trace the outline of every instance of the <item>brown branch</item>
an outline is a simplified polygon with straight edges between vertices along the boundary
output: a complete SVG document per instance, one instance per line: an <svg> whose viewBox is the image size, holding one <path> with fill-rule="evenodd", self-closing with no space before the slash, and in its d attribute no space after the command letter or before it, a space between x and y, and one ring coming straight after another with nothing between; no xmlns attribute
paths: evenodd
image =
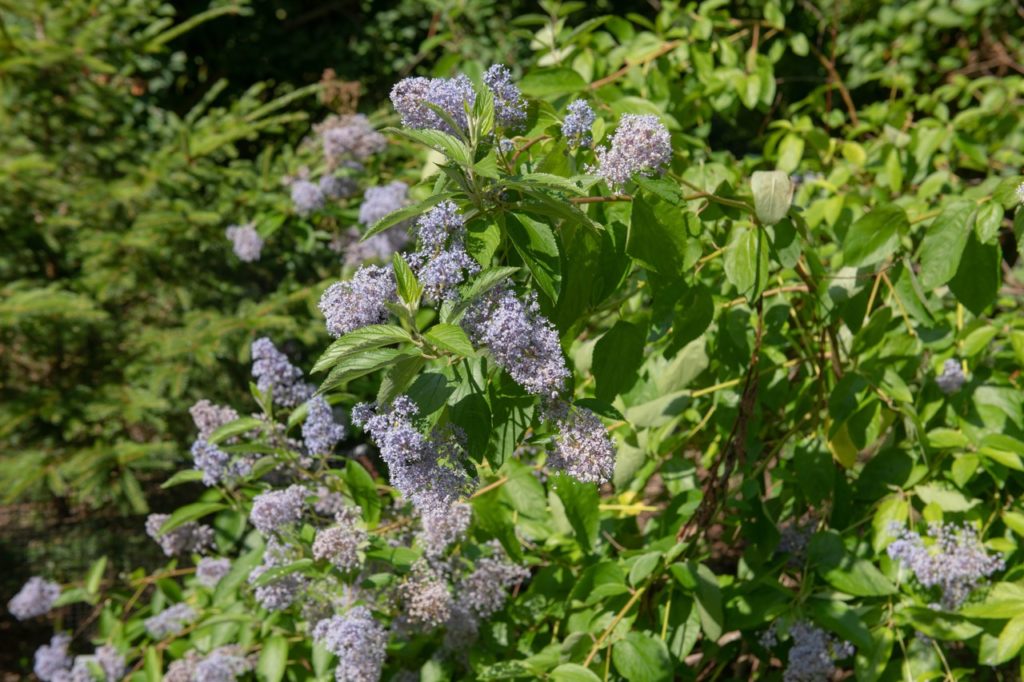
<svg viewBox="0 0 1024 682"><path fill-rule="evenodd" d="M645 56L634 62L630 62L611 74L592 83L587 88L591 90L595 90L613 82L627 73L634 67L646 64L658 58L680 46L683 41L676 40L664 44L653 52Z"/></svg>
<svg viewBox="0 0 1024 682"><path fill-rule="evenodd" d="M573 197L569 199L570 203L576 204L607 203L608 202L632 201L633 197L629 195L614 195L607 197L596 196L580 197Z"/></svg>

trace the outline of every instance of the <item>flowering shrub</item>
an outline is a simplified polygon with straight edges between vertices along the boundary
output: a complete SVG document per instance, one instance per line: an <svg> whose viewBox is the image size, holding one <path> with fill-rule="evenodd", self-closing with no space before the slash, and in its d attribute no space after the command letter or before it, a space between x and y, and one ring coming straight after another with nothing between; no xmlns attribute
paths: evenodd
<svg viewBox="0 0 1024 682"><path fill-rule="evenodd" d="M1024 119L1012 102L1024 93L1020 75L969 84L953 76L935 91L852 96L831 58L772 2L753 19L734 19L712 2L684 10L668 2L656 17L570 22L571 8L543 3L547 16L529 16L536 64L524 69L470 63L462 72L400 79L389 92L393 113L329 120L316 128L314 149L277 190L307 222L330 230L343 267L319 298L321 355L308 369L268 335L251 343L251 390L246 406L196 402L192 465L164 485L205 485L196 502L147 520L146 530L172 560L164 570L104 582L104 563L62 593L40 576L13 597L8 610L25 619L80 601L96 609L90 643L59 633L35 655L37 677L57 680L85 667L96 679L127 667L131 679L442 679L661 680L682 679L885 680L1011 676L1024 646L1020 557L1024 415L1017 375L1024 360L1016 275L1024 218L1018 194ZM780 96L776 74L790 59L823 67L827 81L796 102ZM418 150L419 173L365 172L394 145ZM759 120L762 132L733 145L724 144L743 121Z"/></svg>

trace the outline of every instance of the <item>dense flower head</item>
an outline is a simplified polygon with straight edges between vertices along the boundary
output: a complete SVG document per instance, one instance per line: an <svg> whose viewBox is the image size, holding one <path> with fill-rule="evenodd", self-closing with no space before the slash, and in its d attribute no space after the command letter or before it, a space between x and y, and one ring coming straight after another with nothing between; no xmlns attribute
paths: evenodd
<svg viewBox="0 0 1024 682"><path fill-rule="evenodd" d="M612 189L621 189L637 172L646 175L663 173L672 160L672 147L669 133L658 117L654 115L623 114L616 131L611 138L610 147L597 148L598 166L594 172L606 180Z"/></svg>
<svg viewBox="0 0 1024 682"><path fill-rule="evenodd" d="M464 243L465 237L464 219L455 202L446 200L433 207L417 220L418 251L410 256L409 262L428 298L435 300L453 299L457 296L456 288L470 275L479 271L481 266L465 251Z"/></svg>
<svg viewBox="0 0 1024 682"><path fill-rule="evenodd" d="M438 556L444 553L448 547L464 538L471 522L472 510L471 505L461 502L456 502L446 509L442 507L421 513L420 517L422 529L419 535L419 539L427 556Z"/></svg>
<svg viewBox="0 0 1024 682"><path fill-rule="evenodd" d="M787 666L783 675L784 682L829 682L836 671L835 661L850 657L854 653L852 645L847 642L840 642L816 626L801 621L791 625L789 632L792 644L787 657Z"/></svg>
<svg viewBox="0 0 1024 682"><path fill-rule="evenodd" d="M454 502L469 489L470 478L462 466L462 452L457 433L450 431L436 431L428 437L421 433L413 421L419 409L406 395L400 395L388 406L358 405L352 411L353 423L365 429L371 436L389 469L391 485L412 503L421 514L449 509Z"/></svg>
<svg viewBox="0 0 1024 682"><path fill-rule="evenodd" d="M550 464L582 482L604 483L611 479L614 472L615 458L615 447L599 417L589 409L573 406L561 401L556 401L547 408L547 418L555 422L557 431L554 441L555 448L549 459Z"/></svg>
<svg viewBox="0 0 1024 682"><path fill-rule="evenodd" d="M237 677L250 671L253 666L251 661L243 655L240 648L236 646L228 646L215 649L195 666L192 679L204 682L233 682Z"/></svg>
<svg viewBox="0 0 1024 682"><path fill-rule="evenodd" d="M49 643L39 647L34 654L34 664L33 671L39 679L45 682L50 682L69 669L72 664L72 660L68 653L71 637L66 634L54 634Z"/></svg>
<svg viewBox="0 0 1024 682"><path fill-rule="evenodd" d="M386 656L387 634L383 627L374 619L371 612L364 606L356 606L341 616L337 615L320 621L313 629L313 638L338 657L338 664L336 675L337 682L378 682Z"/></svg>
<svg viewBox="0 0 1024 682"><path fill-rule="evenodd" d="M255 228L255 223L251 222L243 225L233 225L228 227L225 232L225 236L232 242L234 254L243 262L254 262L259 260L264 241Z"/></svg>
<svg viewBox="0 0 1024 682"><path fill-rule="evenodd" d="M203 473L203 483L208 486L213 486L227 478L231 456L215 445L201 438L192 443L191 452L195 469Z"/></svg>
<svg viewBox="0 0 1024 682"><path fill-rule="evenodd" d="M958 392L966 381L966 377L962 369L961 363L955 359L951 358L944 362L943 369L940 375L936 378L936 382L942 392L948 395Z"/></svg>
<svg viewBox="0 0 1024 682"><path fill-rule="evenodd" d="M105 645L96 649L93 655L81 656L76 656L72 667L66 679L69 682L92 682L96 679L93 670L93 666L99 669L103 682L116 682L122 680L127 671L126 659L111 645ZM57 676L57 682L63 682L64 678Z"/></svg>
<svg viewBox="0 0 1024 682"><path fill-rule="evenodd" d="M323 516L334 516L346 507L346 503L343 495L338 492L332 491L325 486L319 486L316 492L316 499L313 506L316 513Z"/></svg>
<svg viewBox="0 0 1024 682"><path fill-rule="evenodd" d="M310 454L327 454L333 451L334 447L345 437L345 427L334 420L334 414L330 405L322 395L317 395L307 401L308 413L301 430L306 448Z"/></svg>
<svg viewBox="0 0 1024 682"><path fill-rule="evenodd" d="M162 611L144 620L144 626L148 634L154 639L160 639L180 633L183 629L197 617L196 611L189 605L185 603L175 603Z"/></svg>
<svg viewBox="0 0 1024 682"><path fill-rule="evenodd" d="M407 204L408 185L400 181L394 181L385 185L367 188L364 194L363 200L359 210L358 222L366 227L370 227L389 214L403 207Z"/></svg>
<svg viewBox="0 0 1024 682"><path fill-rule="evenodd" d="M416 222L417 236L421 250L433 252L444 249L452 238L463 241L465 221L464 217L458 206L450 200L444 200L433 207L420 216Z"/></svg>
<svg viewBox="0 0 1024 682"><path fill-rule="evenodd" d="M967 523L960 527L953 524L933 524L929 526L927 536L935 541L928 546L916 531L896 527L892 529L898 532L898 538L887 547L889 558L900 562L913 573L919 583L926 588L938 587L942 591L941 607L951 611L959 608L983 579L1004 568L1005 564L1001 555L989 555L979 539L976 529Z"/></svg>
<svg viewBox="0 0 1024 682"><path fill-rule="evenodd" d="M8 601L8 610L17 620L24 620L48 613L52 608L54 603L61 594L61 588L59 584L45 579L39 576L33 576L24 584L17 594Z"/></svg>
<svg viewBox="0 0 1024 682"><path fill-rule="evenodd" d="M211 527L194 522L188 522L161 534L160 529L171 516L167 514L150 514L147 518L145 526L146 533L159 544L166 556L173 556L195 552L201 553L213 547L214 541L214 532Z"/></svg>
<svg viewBox="0 0 1024 682"><path fill-rule="evenodd" d="M567 114L563 121L561 131L571 147L589 147L592 143L592 135L591 130L596 118L594 111L585 99L577 99L567 106Z"/></svg>
<svg viewBox="0 0 1024 682"><path fill-rule="evenodd" d="M450 618L452 597L445 581L425 561L419 561L413 567L406 579L397 587L402 606L401 621L415 630L428 631L444 624Z"/></svg>
<svg viewBox="0 0 1024 682"><path fill-rule="evenodd" d="M343 237L341 247L344 251L344 262L346 266L354 267L370 261L381 262L386 262L390 261L394 253L400 250L407 245L410 240L406 221L381 232L362 241L360 230L355 227L349 228Z"/></svg>
<svg viewBox="0 0 1024 682"><path fill-rule="evenodd" d="M282 407L293 408L309 399L314 394L314 388L303 381L303 374L301 370L290 363L286 355L279 351L269 338L262 337L252 342L251 353L253 362L252 374L257 380L257 388L261 391L271 391L274 402Z"/></svg>
<svg viewBox="0 0 1024 682"><path fill-rule="evenodd" d="M526 568L507 561L503 551L497 543L491 545L493 555L477 560L474 571L460 581L457 591L459 601L479 618L488 618L504 606L508 596L507 589L530 576Z"/></svg>
<svg viewBox="0 0 1024 682"><path fill-rule="evenodd" d="M254 527L266 536L281 528L296 523L301 519L305 506L305 499L308 493L306 489L300 485L294 484L283 490L275 490L267 491L258 495L254 498L249 517Z"/></svg>
<svg viewBox="0 0 1024 682"><path fill-rule="evenodd" d="M348 114L339 116L333 115L314 127L321 139L324 155L330 168L336 167L343 159L348 158L358 161L363 161L375 154L382 152L387 147L387 139L372 126L364 114Z"/></svg>
<svg viewBox="0 0 1024 682"><path fill-rule="evenodd" d="M207 439L219 428L240 418L238 412L231 407L217 405L208 400L204 399L197 402L189 408L189 412L198 431L200 439Z"/></svg>
<svg viewBox="0 0 1024 682"><path fill-rule="evenodd" d="M505 65L494 64L484 73L483 82L490 90L494 97L495 115L496 119L503 127L517 127L525 122L527 114L525 101L518 86L512 81L511 72Z"/></svg>
<svg viewBox="0 0 1024 682"><path fill-rule="evenodd" d="M222 558L204 557L198 563L196 569L196 579L202 585L208 588L214 588L219 582L231 569L231 561L227 558Z"/></svg>
<svg viewBox="0 0 1024 682"><path fill-rule="evenodd" d="M324 207L326 197L320 187L306 179L297 179L291 185L291 198L294 209L299 216L306 216Z"/></svg>
<svg viewBox="0 0 1024 682"><path fill-rule="evenodd" d="M319 309L325 318L327 331L336 338L357 329L374 324L381 324L387 321L389 314L387 304L397 302L397 286L391 266L366 265L360 268L350 281L336 282L325 291L319 302Z"/></svg>
<svg viewBox="0 0 1024 682"><path fill-rule="evenodd" d="M358 506L340 508L335 515L336 525L318 531L312 547L312 552L315 559L320 560L326 559L343 571L353 570L362 564L360 550L366 543L368 536L366 532L361 526L361 512Z"/></svg>
<svg viewBox="0 0 1024 682"><path fill-rule="evenodd" d="M562 352L557 332L551 322L541 315L535 294L531 292L525 300L518 298L511 288L499 287L487 293L469 307L461 323L473 342L488 349L496 362L521 386L531 394L554 399L564 388L569 375Z"/></svg>
<svg viewBox="0 0 1024 682"><path fill-rule="evenodd" d="M465 75L461 74L453 78L436 78L410 77L398 82L392 89L390 96L393 105L400 116L402 124L412 129L435 129L454 134L466 130L468 123L466 109L472 107L475 102L476 94L470 80ZM427 105L428 102L443 111L455 121L460 130L454 130L446 121Z"/></svg>
<svg viewBox="0 0 1024 682"><path fill-rule="evenodd" d="M327 174L320 177L318 181L318 187L326 199L334 200L346 198L352 196L358 188L356 182L350 178L342 177L332 174Z"/></svg>

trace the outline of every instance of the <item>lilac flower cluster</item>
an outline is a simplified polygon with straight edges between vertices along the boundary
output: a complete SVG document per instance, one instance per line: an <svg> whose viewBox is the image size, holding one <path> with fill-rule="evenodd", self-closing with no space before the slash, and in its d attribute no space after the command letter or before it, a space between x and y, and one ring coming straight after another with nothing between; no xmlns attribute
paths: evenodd
<svg viewBox="0 0 1024 682"><path fill-rule="evenodd" d="M49 643L41 646L34 652L34 664L33 671L39 679L45 682L50 682L56 679L61 673L65 673L72 666L72 661L68 653L71 637L66 634L54 634Z"/></svg>
<svg viewBox="0 0 1024 682"><path fill-rule="evenodd" d="M307 451L311 454L327 454L333 451L334 447L345 437L345 430L344 426L335 422L332 407L322 395L316 395L307 402L308 413L301 430Z"/></svg>
<svg viewBox="0 0 1024 682"><path fill-rule="evenodd" d="M524 123L527 115L526 104L519 88L512 80L510 71L505 65L494 64L484 73L483 82L490 90L494 97L495 117L499 124L506 127L518 127Z"/></svg>
<svg viewBox="0 0 1024 682"><path fill-rule="evenodd" d="M462 320L462 325L474 344L485 346L499 365L521 386L530 393L548 398L556 398L563 389L569 377L556 330L549 320L541 315L535 294L531 292L525 301L518 298L510 287L500 287L490 291L470 306Z"/></svg>
<svg viewBox="0 0 1024 682"><path fill-rule="evenodd" d="M550 464L582 482L604 483L611 479L614 472L615 458L615 448L601 420L589 409L573 406L559 400L549 405L547 411L547 418L555 422L557 430L555 438L555 449L548 460Z"/></svg>
<svg viewBox="0 0 1024 682"><path fill-rule="evenodd" d="M199 584L211 589L215 587L219 582L231 569L231 561L226 558L220 558L204 557L198 563L196 569L196 578Z"/></svg>
<svg viewBox="0 0 1024 682"><path fill-rule="evenodd" d="M672 147L669 133L658 117L653 115L624 114L615 133L611 138L610 147L597 148L598 168L590 170L605 179L613 190L621 189L637 172L646 175L663 173L672 160Z"/></svg>
<svg viewBox="0 0 1024 682"><path fill-rule="evenodd" d="M936 378L936 382L943 393L949 395L958 392L966 381L966 377L962 369L961 363L955 359L951 358L944 362L943 369L940 375Z"/></svg>
<svg viewBox="0 0 1024 682"><path fill-rule="evenodd" d="M302 381L303 375L302 371L291 364L286 356L278 350L269 338L263 337L252 342L251 353L253 362L252 375L257 381L257 388L261 391L271 391L275 403L283 407L292 408L309 399L313 395L314 387Z"/></svg>
<svg viewBox="0 0 1024 682"><path fill-rule="evenodd" d="M429 439L420 432L413 422L419 408L407 396L399 395L389 406L357 405L352 412L353 423L364 428L372 437L389 469L391 484L405 497L410 500L421 514L446 513L462 494L467 491L470 479L461 465L461 449L454 433L434 433Z"/></svg>
<svg viewBox="0 0 1024 682"><path fill-rule="evenodd" d="M420 561L415 564L404 582L399 585L398 594L403 606L402 615L402 622L414 630L425 632L442 625L448 621L451 615L452 597L445 581L425 561Z"/></svg>
<svg viewBox="0 0 1024 682"><path fill-rule="evenodd" d="M219 647L214 650L195 666L191 679L204 682L233 682L237 677L250 671L253 667L253 662L241 654L241 649L236 646Z"/></svg>
<svg viewBox="0 0 1024 682"><path fill-rule="evenodd" d="M301 519L305 504L305 499L308 493L306 489L300 485L294 484L283 490L272 490L259 494L254 498L249 517L252 524L266 537L280 528L296 523Z"/></svg>
<svg viewBox="0 0 1024 682"><path fill-rule="evenodd" d="M464 503L454 503L448 509L442 508L421 513L420 517L422 529L418 536L420 542L425 552L428 557L437 557L444 553L448 547L464 538L471 522L472 512L471 505Z"/></svg>
<svg viewBox="0 0 1024 682"><path fill-rule="evenodd" d="M69 671L60 671L52 677L53 682L91 682L95 679L93 671L93 666L99 669L102 679L106 682L115 682L123 679L127 671L126 659L112 645L105 645L96 649L92 655L82 656L76 656Z"/></svg>
<svg viewBox="0 0 1024 682"><path fill-rule="evenodd" d="M7 605L10 612L17 620L24 620L45 614L50 611L61 593L61 588L59 584L45 579L39 576L33 576L25 583L16 595L10 599Z"/></svg>
<svg viewBox="0 0 1024 682"><path fill-rule="evenodd" d="M784 682L827 682L832 679L836 671L835 661L848 658L854 654L854 647L848 642L838 641L816 626L801 621L792 625L789 632L792 642L787 659L787 666L783 675Z"/></svg>
<svg viewBox="0 0 1024 682"><path fill-rule="evenodd" d="M358 188L356 183L353 179L330 174L321 176L318 182L318 187L325 199L334 200L345 198L354 195Z"/></svg>
<svg viewBox="0 0 1024 682"><path fill-rule="evenodd" d="M361 240L361 233L358 228L354 227L349 228L339 242L338 251L344 251L344 264L349 267L354 267L369 261L385 262L390 260L395 252L403 248L409 241L409 235L407 229L408 221L404 221L365 240Z"/></svg>
<svg viewBox="0 0 1024 682"><path fill-rule="evenodd" d="M158 543L166 556L174 556L193 552L202 553L214 546L214 531L211 527L193 522L187 522L171 530L161 534L160 529L171 516L167 514L150 514L147 518L145 526L146 533Z"/></svg>
<svg viewBox="0 0 1024 682"><path fill-rule="evenodd" d="M389 96L393 105L400 116L402 125L415 129L434 129L456 134L466 130L468 123L466 110L474 105L476 96L472 83L464 74L451 79L414 77L406 78L400 81L394 86ZM455 130L427 104L435 106L453 119L459 130Z"/></svg>
<svg viewBox="0 0 1024 682"><path fill-rule="evenodd" d="M351 114L339 116L331 116L313 128L320 136L324 154L329 167L334 168L346 158L361 162L373 155L384 151L387 145L387 139L373 128L366 116L362 114Z"/></svg>
<svg viewBox="0 0 1024 682"><path fill-rule="evenodd" d="M191 450L195 468L203 473L203 483L207 486L213 486L231 479L237 474L243 472L233 470L231 466L231 456L216 446L200 438L193 443Z"/></svg>
<svg viewBox="0 0 1024 682"><path fill-rule="evenodd" d="M469 612L482 619L490 617L504 606L508 596L507 589L529 577L529 572L526 568L507 561L503 551L497 542L490 543L492 555L478 560L472 573L462 579L456 591L459 601Z"/></svg>
<svg viewBox="0 0 1024 682"><path fill-rule="evenodd" d="M291 198L293 206L297 214L301 216L306 216L321 209L325 204L326 198L320 186L304 178L294 180L291 184Z"/></svg>
<svg viewBox="0 0 1024 682"><path fill-rule="evenodd" d="M344 498L340 493L329 490L326 486L319 486L316 492L316 499L314 503L314 511L318 514L324 516L334 516L346 507Z"/></svg>
<svg viewBox="0 0 1024 682"><path fill-rule="evenodd" d="M363 562L359 551L367 543L368 535L361 525L361 509L357 506L341 508L335 515L337 525L317 531L312 548L313 557L318 560L328 560L341 570L348 571L356 568Z"/></svg>
<svg viewBox="0 0 1024 682"><path fill-rule="evenodd" d="M788 564L792 566L798 566L803 563L810 540L818 524L818 520L815 516L811 515L803 520L794 520L780 527L780 541L776 551L789 554Z"/></svg>
<svg viewBox="0 0 1024 682"><path fill-rule="evenodd" d="M397 302L397 287L391 266L362 266L350 281L333 283L323 294L319 303L319 309L325 318L327 331L336 338L361 327L387 322L389 314L387 303Z"/></svg>
<svg viewBox="0 0 1024 682"><path fill-rule="evenodd" d="M938 587L942 593L940 604L943 609L957 610L967 599L972 591L983 579L1006 567L1001 555L989 556L980 541L976 529L968 524L958 527L952 524L934 524L929 525L927 536L935 541L928 546L917 532L895 526L892 530L898 533L898 539L888 546L887 551L890 558L903 564L914 574L918 582L925 588Z"/></svg>
<svg viewBox="0 0 1024 682"><path fill-rule="evenodd" d="M255 223L251 222L243 225L232 225L225 229L225 235L232 243L234 253L242 262L255 262L259 260L264 242L262 238L255 228Z"/></svg>
<svg viewBox="0 0 1024 682"><path fill-rule="evenodd" d="M417 220L419 250L410 257L409 261L423 287L426 296L434 300L453 299L457 297L457 287L465 281L466 277L479 271L481 266L465 251L464 241L465 237L464 218L455 203L447 200L430 209Z"/></svg>
<svg viewBox="0 0 1024 682"><path fill-rule="evenodd" d="M408 185L400 181L394 181L388 184L369 188L365 191L363 200L359 210L358 223L370 228L382 218L403 207L407 204Z"/></svg>
<svg viewBox="0 0 1024 682"><path fill-rule="evenodd" d="M378 682L386 655L387 634L365 606L357 606L342 616L335 616L320 621L313 630L313 638L338 657L338 666L336 670L336 679L340 682Z"/></svg>
<svg viewBox="0 0 1024 682"><path fill-rule="evenodd" d="M218 428L238 419L239 415L236 410L228 406L219 406L208 400L204 399L197 402L190 408L189 412L198 431L200 439L208 439Z"/></svg>
<svg viewBox="0 0 1024 682"><path fill-rule="evenodd" d="M147 632L152 638L157 640L180 633L188 624L195 620L197 614L191 606L185 603L177 603L170 606L159 613L144 620L144 626Z"/></svg>
<svg viewBox="0 0 1024 682"><path fill-rule="evenodd" d="M596 119L596 115L588 103L582 99L578 99L569 104L566 115L561 128L562 133L571 147L579 147L586 148L591 146L593 140L591 130Z"/></svg>
<svg viewBox="0 0 1024 682"><path fill-rule="evenodd" d="M261 576L269 570L290 563L293 552L292 546L282 543L270 537L264 550L263 563L252 570L247 581L254 586L254 596L263 608L269 611L280 611L288 608L295 600L299 593L307 587L308 581L301 573L289 573L263 585L255 586Z"/></svg>

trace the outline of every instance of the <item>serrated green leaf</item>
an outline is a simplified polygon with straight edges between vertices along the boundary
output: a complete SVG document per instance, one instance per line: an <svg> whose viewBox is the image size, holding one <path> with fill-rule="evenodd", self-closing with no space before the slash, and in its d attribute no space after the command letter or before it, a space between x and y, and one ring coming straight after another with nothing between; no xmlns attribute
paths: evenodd
<svg viewBox="0 0 1024 682"><path fill-rule="evenodd" d="M910 227L906 212L900 207L890 203L876 207L853 223L848 230L843 246L845 264L849 266L865 266L877 263L891 255L898 245L900 236Z"/></svg>
<svg viewBox="0 0 1024 682"><path fill-rule="evenodd" d="M323 371L332 367L343 358L363 350L380 347L396 343L412 342L412 338L407 331L395 325L370 325L352 331L333 342L321 356L311 370L314 373Z"/></svg>

